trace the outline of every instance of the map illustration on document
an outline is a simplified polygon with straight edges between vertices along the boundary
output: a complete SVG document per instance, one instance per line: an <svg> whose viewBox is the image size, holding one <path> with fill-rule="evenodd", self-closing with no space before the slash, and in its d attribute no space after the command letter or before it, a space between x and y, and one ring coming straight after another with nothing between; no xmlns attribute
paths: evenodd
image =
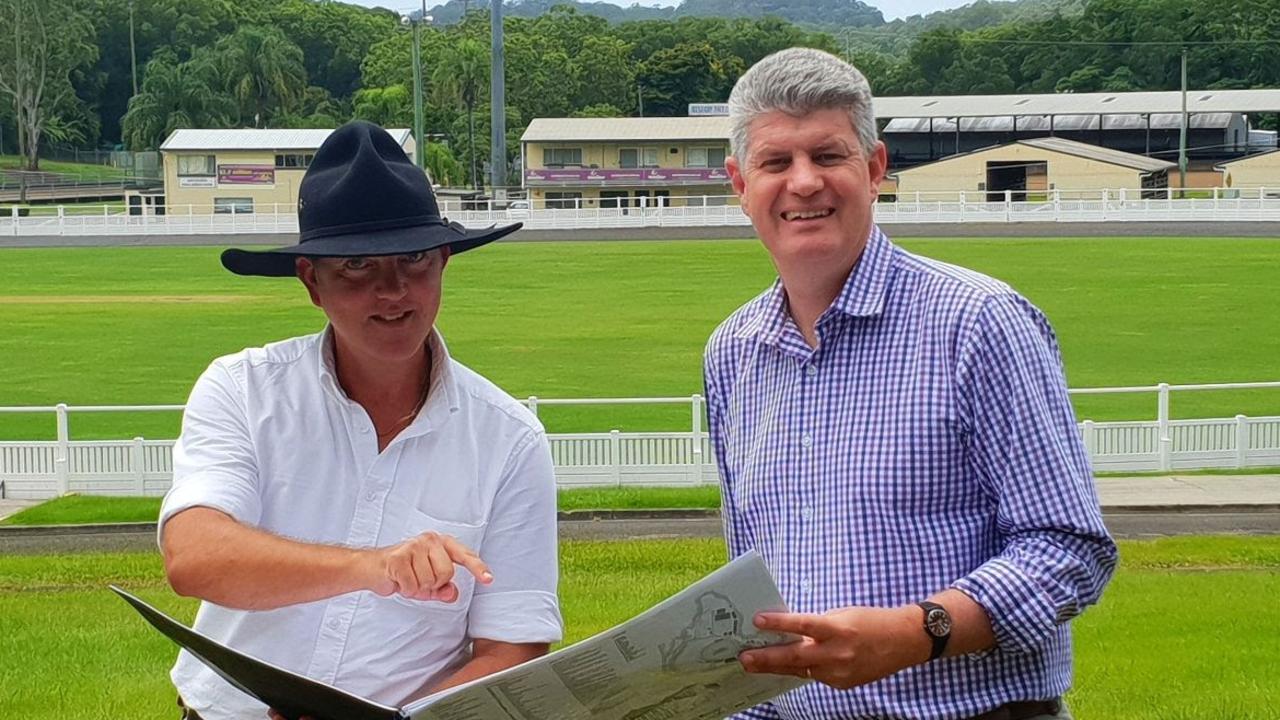
<svg viewBox="0 0 1280 720"><path fill-rule="evenodd" d="M745 673L736 657L742 650L796 641L796 637L757 630L751 620L757 612L786 610L773 579L759 556L751 551L627 622L556 652L397 708L380 705L255 659L220 644L175 621L122 590L115 588L146 620L238 688L293 719L303 715L330 720L717 720L807 683L796 677Z"/></svg>

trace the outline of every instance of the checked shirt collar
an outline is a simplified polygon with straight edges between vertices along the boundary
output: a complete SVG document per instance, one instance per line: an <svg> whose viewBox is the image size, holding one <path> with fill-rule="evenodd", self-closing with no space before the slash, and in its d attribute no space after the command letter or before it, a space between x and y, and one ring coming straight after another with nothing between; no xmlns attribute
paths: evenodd
<svg viewBox="0 0 1280 720"><path fill-rule="evenodd" d="M821 338L823 329L841 317L869 317L879 315L884 309L893 257L893 246L877 225L872 225L866 246L837 297L817 321L816 326ZM756 316L744 325L737 335L744 339L755 336L760 343L778 348L791 354L808 356L815 352L808 347L788 311L785 292L781 278L777 278L766 296Z"/></svg>

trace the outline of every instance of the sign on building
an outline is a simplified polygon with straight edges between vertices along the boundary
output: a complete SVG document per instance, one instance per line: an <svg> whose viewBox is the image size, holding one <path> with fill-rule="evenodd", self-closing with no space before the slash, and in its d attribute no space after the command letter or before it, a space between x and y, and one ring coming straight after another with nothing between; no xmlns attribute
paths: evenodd
<svg viewBox="0 0 1280 720"><path fill-rule="evenodd" d="M692 117L697 116L727 116L729 113L729 107L728 103L690 103L688 106L688 115Z"/></svg>
<svg viewBox="0 0 1280 720"><path fill-rule="evenodd" d="M274 177L275 167L271 165L222 164L218 165L218 184L261 184L270 185L274 184Z"/></svg>

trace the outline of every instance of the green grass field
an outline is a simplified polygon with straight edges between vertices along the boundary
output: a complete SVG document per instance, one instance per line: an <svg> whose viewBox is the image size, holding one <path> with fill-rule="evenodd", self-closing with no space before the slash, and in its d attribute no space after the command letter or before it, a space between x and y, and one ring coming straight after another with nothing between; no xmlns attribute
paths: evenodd
<svg viewBox="0 0 1280 720"><path fill-rule="evenodd" d="M1121 543L1122 565L1100 604L1075 621L1076 679L1069 701L1076 718L1143 720L1263 720L1275 717L1274 699L1280 696L1280 678L1273 670L1280 662L1280 612L1266 600L1280 594L1280 538L1221 537ZM108 583L120 584L187 622L193 617L195 602L175 597L164 584L158 554L133 554L0 557L0 682L0 718L112 720L166 720L173 717L173 694L166 675L176 650L106 589ZM720 541L685 540L617 543L562 542L561 547L561 598L569 642L583 639L635 614L720 565L725 555Z"/></svg>
<svg viewBox="0 0 1280 720"><path fill-rule="evenodd" d="M774 272L757 241L503 243L455 258L447 272L445 305L439 322L455 356L520 398L684 396L701 391L700 358L708 334L730 311L771 283ZM322 318L295 281L235 277L220 268L215 248L0 249L0 364L6 375L0 405L182 403L194 379L214 356L321 328ZM1006 280L1044 309L1059 332L1071 387L1279 380L1280 316L1275 311L1280 242L1272 239L1182 238L904 240L912 251L968 266ZM572 408L544 407L539 411L551 432L688 428L688 406ZM1280 390L1176 393L1171 406L1175 417L1277 414L1280 409ZM72 432L75 438L173 437L179 414L73 415ZM1153 394L1077 398L1078 415L1097 420L1154 418L1156 399ZM0 415L0 438L53 438L53 415Z"/></svg>
<svg viewBox="0 0 1280 720"><path fill-rule="evenodd" d="M0 520L0 526L7 525L23 526L104 523L150 522L158 518L161 501L160 497L114 497L67 495L47 501ZM558 508L563 511L610 509L649 509L718 508L720 504L719 488L715 484L687 488L641 487L602 487L558 489Z"/></svg>
<svg viewBox="0 0 1280 720"><path fill-rule="evenodd" d="M112 181L125 179L130 176L125 169L97 164L54 161L41 158L40 163L40 172L58 173L83 182ZM16 155L0 155L0 170L8 170L17 171L23 167L23 159Z"/></svg>

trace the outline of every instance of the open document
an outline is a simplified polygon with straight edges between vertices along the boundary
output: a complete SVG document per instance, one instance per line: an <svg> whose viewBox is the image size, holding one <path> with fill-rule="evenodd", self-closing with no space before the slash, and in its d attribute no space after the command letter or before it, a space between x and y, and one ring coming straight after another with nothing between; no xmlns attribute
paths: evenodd
<svg viewBox="0 0 1280 720"><path fill-rule="evenodd" d="M742 650L795 641L797 637L758 631L751 620L758 611L786 609L771 575L758 555L751 551L622 625L548 655L397 708L380 705L240 653L190 629L119 588L111 586L152 625L209 666L231 684L292 719L306 715L321 720L685 720L719 719L806 683L795 677L745 673L736 658Z"/></svg>

